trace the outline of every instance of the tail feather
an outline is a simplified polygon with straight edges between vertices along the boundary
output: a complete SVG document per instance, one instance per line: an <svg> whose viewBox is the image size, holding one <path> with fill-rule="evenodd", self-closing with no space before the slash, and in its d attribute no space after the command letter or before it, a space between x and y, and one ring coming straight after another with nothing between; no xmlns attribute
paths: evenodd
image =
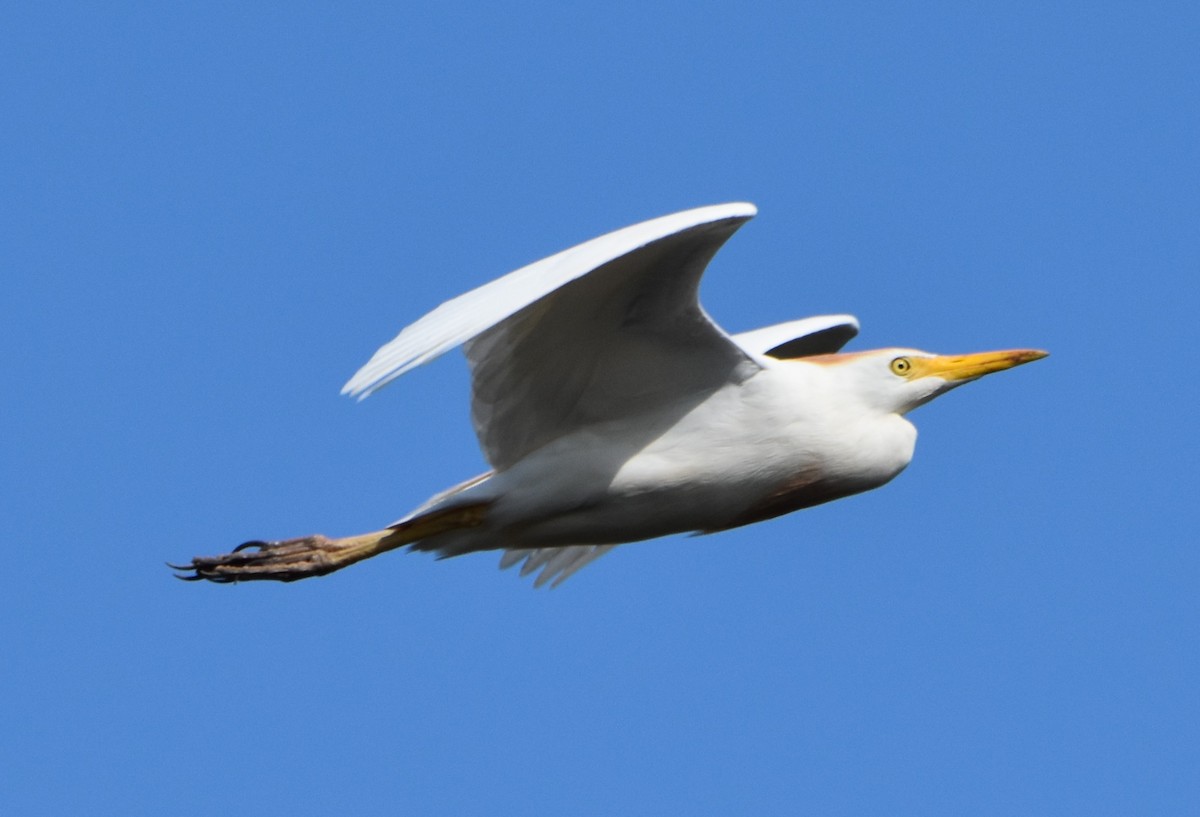
<svg viewBox="0 0 1200 817"><path fill-rule="evenodd" d="M534 548L509 548L503 554L500 561L500 569L508 569L523 561L520 571L522 577L541 569L541 573L535 578L534 587L539 588L549 582L552 588L557 586L591 562L613 549L617 545L571 545L573 546Z"/></svg>

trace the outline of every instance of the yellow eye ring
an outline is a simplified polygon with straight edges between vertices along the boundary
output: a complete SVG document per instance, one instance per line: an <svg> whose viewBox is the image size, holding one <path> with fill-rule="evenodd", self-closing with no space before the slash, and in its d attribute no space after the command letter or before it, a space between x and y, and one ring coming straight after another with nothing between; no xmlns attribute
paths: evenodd
<svg viewBox="0 0 1200 817"><path fill-rule="evenodd" d="M890 370L896 375L904 377L910 374L912 370L912 362L908 357L902 356L892 360L890 364Z"/></svg>

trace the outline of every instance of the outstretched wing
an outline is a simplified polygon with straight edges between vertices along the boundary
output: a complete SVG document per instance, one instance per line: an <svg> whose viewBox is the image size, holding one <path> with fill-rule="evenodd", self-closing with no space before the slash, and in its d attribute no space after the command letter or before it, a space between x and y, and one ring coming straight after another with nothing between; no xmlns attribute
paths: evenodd
<svg viewBox="0 0 1200 817"><path fill-rule="evenodd" d="M445 303L410 326L377 353L344 387L343 392L364 397L402 374L464 343L472 374L474 424L485 454L495 468L504 469L531 451L579 427L675 407L685 408L723 385L746 378L759 369L758 363L705 315L696 297L701 275L717 249L757 211L752 205L739 203L694 209L638 224L585 243L528 266Z"/></svg>

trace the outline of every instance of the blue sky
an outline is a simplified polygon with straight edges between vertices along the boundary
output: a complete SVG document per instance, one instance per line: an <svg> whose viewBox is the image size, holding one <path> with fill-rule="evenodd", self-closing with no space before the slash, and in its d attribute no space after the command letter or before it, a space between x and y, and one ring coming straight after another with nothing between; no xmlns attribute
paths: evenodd
<svg viewBox="0 0 1200 817"><path fill-rule="evenodd" d="M1178 814L1196 809L1200 762L1196 504L1200 119L1200 17L1193 4L690 3L521 4L44 4L3 12L0 236L3 409L0 462L6 561L0 580L0 810L7 814L572 814ZM466 367L453 355L357 405L337 389L396 330L445 298L591 236L665 212L729 200L753 200L762 212L718 255L702 291L707 309L731 331L821 312L855 312L865 327L852 348L907 345L948 353L1023 346L1051 349L1051 358L964 388L911 415L922 432L914 464L885 489L719 536L666 539L619 549L553 592L535 591L486 555L447 561L394 553L324 579L285 586L181 585L162 564L256 538L369 531L484 466L468 425Z"/></svg>

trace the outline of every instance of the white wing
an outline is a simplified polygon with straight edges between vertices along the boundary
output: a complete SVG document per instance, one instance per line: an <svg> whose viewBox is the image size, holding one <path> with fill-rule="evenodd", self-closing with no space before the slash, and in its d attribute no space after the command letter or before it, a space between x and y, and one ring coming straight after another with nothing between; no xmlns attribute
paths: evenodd
<svg viewBox="0 0 1200 817"><path fill-rule="evenodd" d="M377 353L344 387L343 392L364 397L402 374L464 343L472 372L474 424L485 454L495 468L504 469L532 450L580 426L675 406L682 411L724 384L750 376L760 366L708 318L697 301L699 279L712 256L734 231L757 212L752 205L739 203L695 209L638 224L585 243L528 266L445 303L410 326Z"/></svg>
<svg viewBox="0 0 1200 817"><path fill-rule="evenodd" d="M693 209L637 224L594 239L524 267L444 303L404 329L396 338L379 349L342 389L342 393L364 398L403 374L440 356L571 281L647 244L690 228L726 219L736 219L738 224L756 215L756 208L747 202Z"/></svg>
<svg viewBox="0 0 1200 817"><path fill-rule="evenodd" d="M830 315L813 317L791 321L733 335L733 340L751 354L768 356L781 359L788 359L836 352L858 333L859 327L857 319L850 315Z"/></svg>

